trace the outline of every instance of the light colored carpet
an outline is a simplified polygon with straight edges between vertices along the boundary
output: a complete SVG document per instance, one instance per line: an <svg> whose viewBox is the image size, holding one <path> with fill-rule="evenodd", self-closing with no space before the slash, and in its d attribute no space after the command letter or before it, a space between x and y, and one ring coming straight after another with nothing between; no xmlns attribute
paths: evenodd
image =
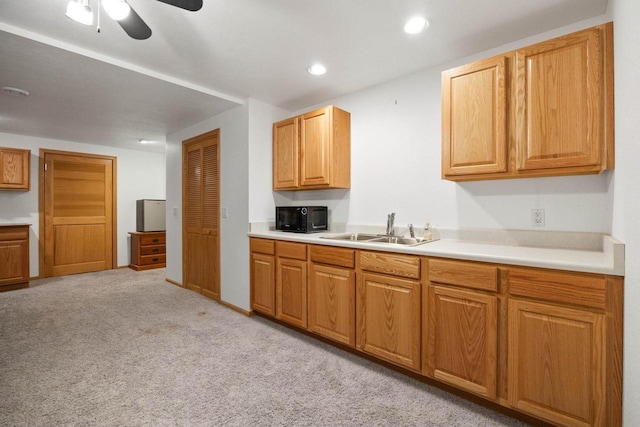
<svg viewBox="0 0 640 427"><path fill-rule="evenodd" d="M0 426L96 425L105 426L514 426L524 424L456 397L398 373L258 317L246 317L195 293L166 283L164 269L142 272L122 269L34 281L29 289L0 293Z"/></svg>

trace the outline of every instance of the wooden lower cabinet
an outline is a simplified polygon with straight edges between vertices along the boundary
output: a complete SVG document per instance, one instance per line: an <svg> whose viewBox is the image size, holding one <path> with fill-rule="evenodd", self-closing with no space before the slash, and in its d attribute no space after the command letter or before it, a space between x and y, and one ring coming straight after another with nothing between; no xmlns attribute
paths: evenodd
<svg viewBox="0 0 640 427"><path fill-rule="evenodd" d="M309 320L308 330L355 348L355 271L348 269L311 263L309 274L309 308L308 312Z"/></svg>
<svg viewBox="0 0 640 427"><path fill-rule="evenodd" d="M608 425L604 420L605 406L605 316L587 311L528 301L512 299L509 303L509 400L512 406L556 424L570 426Z"/></svg>
<svg viewBox="0 0 640 427"><path fill-rule="evenodd" d="M297 243L283 242L276 242L276 318L303 328L307 328L307 276L306 245Z"/></svg>
<svg viewBox="0 0 640 427"><path fill-rule="evenodd" d="M28 287L30 278L29 247L29 230L30 224L6 224L0 226L0 291L12 290L24 288Z"/></svg>
<svg viewBox="0 0 640 427"><path fill-rule="evenodd" d="M356 304L357 332L357 348L370 354L415 371L419 371L421 366L420 353L420 323L421 317L420 300L421 283L415 280L364 272L358 280Z"/></svg>
<svg viewBox="0 0 640 427"><path fill-rule="evenodd" d="M153 269L166 267L166 232L128 232L131 236L131 244L130 263L129 267L137 271Z"/></svg>
<svg viewBox="0 0 640 427"><path fill-rule="evenodd" d="M429 286L428 311L429 315L428 328L427 374L434 378L492 400L496 399L497 387L497 353L498 347L497 326L498 310L497 297L478 292L441 286Z"/></svg>
<svg viewBox="0 0 640 427"><path fill-rule="evenodd" d="M622 329L623 277L417 256L394 253L349 249L251 238L251 306L255 310L417 373L479 396L503 406L558 426L622 426Z"/></svg>

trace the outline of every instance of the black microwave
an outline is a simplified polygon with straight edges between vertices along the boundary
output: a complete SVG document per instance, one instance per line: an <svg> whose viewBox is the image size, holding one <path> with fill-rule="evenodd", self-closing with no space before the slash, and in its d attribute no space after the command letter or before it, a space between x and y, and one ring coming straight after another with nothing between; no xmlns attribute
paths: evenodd
<svg viewBox="0 0 640 427"><path fill-rule="evenodd" d="M281 206L276 208L276 230L301 233L310 233L328 230L328 210L326 206Z"/></svg>

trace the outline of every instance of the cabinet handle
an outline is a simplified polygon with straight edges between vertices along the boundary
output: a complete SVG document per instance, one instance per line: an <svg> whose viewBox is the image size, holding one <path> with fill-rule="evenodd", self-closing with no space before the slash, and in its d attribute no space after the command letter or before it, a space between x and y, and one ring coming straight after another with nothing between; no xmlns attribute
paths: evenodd
<svg viewBox="0 0 640 427"><path fill-rule="evenodd" d="M157 243L159 240L160 239L157 238L153 239L153 243Z"/></svg>
<svg viewBox="0 0 640 427"><path fill-rule="evenodd" d="M155 253L157 253L159 250L159 248L154 248L153 251Z"/></svg>
<svg viewBox="0 0 640 427"><path fill-rule="evenodd" d="M158 262L159 260L159 258L153 258L152 261L154 262Z"/></svg>

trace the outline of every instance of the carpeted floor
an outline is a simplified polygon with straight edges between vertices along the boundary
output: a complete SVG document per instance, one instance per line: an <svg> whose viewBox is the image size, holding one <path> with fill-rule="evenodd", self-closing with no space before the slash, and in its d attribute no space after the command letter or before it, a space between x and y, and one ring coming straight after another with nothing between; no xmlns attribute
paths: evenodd
<svg viewBox="0 0 640 427"><path fill-rule="evenodd" d="M195 293L166 283L164 269L143 272L122 269L34 281L29 289L0 293L0 426L56 426L60 425L137 426L514 426L525 424L466 401L353 355L258 317L246 317Z"/></svg>

